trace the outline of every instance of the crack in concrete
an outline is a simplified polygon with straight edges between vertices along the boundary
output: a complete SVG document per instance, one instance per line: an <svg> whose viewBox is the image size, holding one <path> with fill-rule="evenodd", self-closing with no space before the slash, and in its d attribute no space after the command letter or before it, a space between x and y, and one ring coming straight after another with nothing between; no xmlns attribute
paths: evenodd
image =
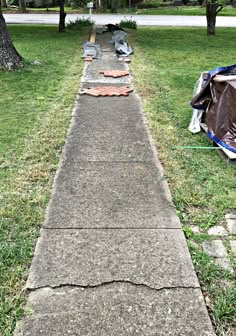
<svg viewBox="0 0 236 336"><path fill-rule="evenodd" d="M97 284L91 285L68 284L66 283L53 286L52 285L40 286L36 288L26 288L26 292L29 293L34 292L38 290L45 289L50 289L55 290L53 289L67 288L71 288L90 289L94 289L114 284L128 284L137 287L142 287L150 290L157 291L167 290L186 289L200 289L200 286L172 286L174 287L169 286L157 288L151 286L146 284L140 283L136 283L132 281L128 280L113 280L111 281L105 281Z"/></svg>
<svg viewBox="0 0 236 336"><path fill-rule="evenodd" d="M50 230L54 231L59 230L72 230L76 231L83 230L110 230L108 231L115 230L127 230L125 231L132 230L143 230L147 231L149 230L153 230L157 231L164 230L182 231L182 228L180 227L165 227L161 228L151 227L130 227L126 228L122 227L53 227L43 226L42 228L45 230L49 231Z"/></svg>

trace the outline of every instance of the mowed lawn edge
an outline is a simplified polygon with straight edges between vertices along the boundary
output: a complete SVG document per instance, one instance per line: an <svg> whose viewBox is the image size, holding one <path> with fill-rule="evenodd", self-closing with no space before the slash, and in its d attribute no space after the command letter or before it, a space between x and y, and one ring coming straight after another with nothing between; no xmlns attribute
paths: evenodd
<svg viewBox="0 0 236 336"><path fill-rule="evenodd" d="M235 63L234 48L230 42L236 32L236 29L217 29L217 36L212 38L206 37L206 28L163 28L139 28L136 33L131 33L130 41L135 51L132 63L132 69L136 86L142 99L145 112L156 144L160 159L164 167L165 175L170 187L177 214L180 218L186 236L193 261L213 324L218 335L234 335L236 322L236 289L235 274L220 267L203 251L203 243L215 239L222 240L228 252L231 264L235 271L236 261L228 242L234 240L235 236L213 236L208 234L208 229L215 225L223 225L226 229L225 214L236 210L236 166L229 166L215 151L195 149L179 149L175 146L211 146L206 137L201 133L193 136L188 130L192 112L189 103L191 99L194 85L199 76L201 71L210 70L218 66L229 65ZM198 226L199 234L193 231Z"/></svg>
<svg viewBox="0 0 236 336"><path fill-rule="evenodd" d="M0 335L7 336L12 335L17 321L26 313L30 313L25 310L26 297L24 293L24 287L39 231L44 219L45 212L50 196L53 181L63 147L80 82L83 68L81 41L89 39L89 29L78 32L68 32L58 38L57 27L23 27L21 32L21 27L9 27L17 49L26 58L26 67L18 73L12 74L6 74L0 73L0 80L11 87L11 81L15 81L11 88L16 90L15 103L18 95L17 80L21 81L27 76L27 81L32 79L32 102L30 102L31 97L25 91L28 87L26 83L20 90L23 96L27 96L25 103L25 112L20 104L18 112L25 121L26 127L16 119L16 112L12 109L1 111L2 122L9 126L10 132L16 136L8 145L4 143L7 152L2 153L0 164L0 267ZM32 65L28 54L32 57L39 55L42 65ZM44 38L51 39L46 51L43 50ZM37 82L43 87L35 94ZM35 42L37 33L40 41L40 46ZM5 137L1 140L7 142L7 131ZM41 82L42 76L46 77Z"/></svg>

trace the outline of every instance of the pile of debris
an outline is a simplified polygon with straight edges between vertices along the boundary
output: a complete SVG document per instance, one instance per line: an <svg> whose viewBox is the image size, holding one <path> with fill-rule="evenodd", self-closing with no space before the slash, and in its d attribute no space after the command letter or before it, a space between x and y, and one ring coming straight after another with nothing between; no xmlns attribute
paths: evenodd
<svg viewBox="0 0 236 336"><path fill-rule="evenodd" d="M191 102L191 106L193 107L193 114L189 129L193 133L197 133L203 128L207 133L210 139L212 139L218 146L236 154L236 64L230 66L217 68L207 73L203 72L196 84L195 89L194 96Z"/></svg>
<svg viewBox="0 0 236 336"><path fill-rule="evenodd" d="M101 52L100 45L94 42L84 42L83 45L83 53L82 58L89 58L89 57L93 59L101 58Z"/></svg>
<svg viewBox="0 0 236 336"><path fill-rule="evenodd" d="M112 43L114 43L117 55L122 56L128 56L133 53L133 51L131 47L129 46L128 41L128 34L121 28L117 25L109 24L105 26L107 26L107 30L113 33Z"/></svg>
<svg viewBox="0 0 236 336"><path fill-rule="evenodd" d="M107 32L111 32L113 35L111 43L114 43L116 51L117 56L127 57L128 56L133 53L133 49L129 46L128 41L128 35L123 29L118 26L120 25L107 24L106 26L97 28L96 31L97 34L102 34ZM100 45L94 42L84 42L83 47L84 52L83 53L82 57L86 59L87 60L91 60L99 58L101 58L101 52Z"/></svg>

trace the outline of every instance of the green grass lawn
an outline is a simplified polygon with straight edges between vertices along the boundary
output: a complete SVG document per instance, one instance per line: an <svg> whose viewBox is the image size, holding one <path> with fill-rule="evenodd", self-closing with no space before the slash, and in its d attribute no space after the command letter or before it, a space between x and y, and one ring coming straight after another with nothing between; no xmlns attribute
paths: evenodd
<svg viewBox="0 0 236 336"><path fill-rule="evenodd" d="M176 149L172 147L189 145L196 146L211 146L203 134L192 135L188 130L192 112L189 103L191 99L194 85L199 76L200 72L224 65L230 65L235 63L235 47L233 41L236 33L236 29L217 29L217 37L207 37L205 28L139 28L132 42L135 52L132 64L137 87L144 100L144 107L150 123L167 179L171 189L174 202L188 240L194 262L204 294L208 297L208 306L218 335L232 335L229 331L236 323L236 289L235 276L219 268L202 252L201 243L205 240L213 239L207 233L208 228L216 224L225 225L225 214L236 208L236 166L229 166L214 150L184 149ZM200 234L194 234L191 228L193 224L200 228ZM228 240L234 237L223 238L225 246L228 248ZM235 269L236 263L231 252L229 251Z"/></svg>
<svg viewBox="0 0 236 336"><path fill-rule="evenodd" d="M40 8L28 8L27 6L27 12L33 12L31 13L38 12L46 13L49 12L59 12L59 7ZM12 12L17 13L21 13L19 9L17 8L13 8L7 7L9 8L2 8L2 11L8 13ZM65 11L68 12L76 13L80 13L81 11L80 9L76 8L75 9L68 6L65 6Z"/></svg>
<svg viewBox="0 0 236 336"><path fill-rule="evenodd" d="M38 235L50 194L52 180L57 167L60 154L64 141L80 80L83 64L81 57L81 41L88 39L88 31L68 31L63 34L57 33L57 27L49 26L11 26L10 31L11 35L17 49L25 59L26 65L23 70L7 73L0 72L1 93L0 98L0 236L0 335L11 336L15 326L16 320L22 317L25 300L22 290L26 280L26 275L33 254L35 241ZM36 65L31 63L36 60L42 64Z"/></svg>
<svg viewBox="0 0 236 336"><path fill-rule="evenodd" d="M156 9L141 9L136 11L137 14L156 15L182 15L205 16L206 14L206 8L203 8L199 6L179 6L177 7L164 7ZM235 8L228 6L226 7L225 7L219 12L218 16L236 16L236 8Z"/></svg>

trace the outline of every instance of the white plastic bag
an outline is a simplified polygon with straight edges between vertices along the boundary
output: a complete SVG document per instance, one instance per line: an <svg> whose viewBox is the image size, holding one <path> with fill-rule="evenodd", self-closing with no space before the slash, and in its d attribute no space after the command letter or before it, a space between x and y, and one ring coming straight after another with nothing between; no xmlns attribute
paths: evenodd
<svg viewBox="0 0 236 336"><path fill-rule="evenodd" d="M197 133L201 131L201 129L200 125L202 117L204 110L193 109L193 111L191 121L188 129L193 133ZM201 91L203 80L203 73L202 72L199 78L195 84L193 93L193 97L194 97Z"/></svg>

